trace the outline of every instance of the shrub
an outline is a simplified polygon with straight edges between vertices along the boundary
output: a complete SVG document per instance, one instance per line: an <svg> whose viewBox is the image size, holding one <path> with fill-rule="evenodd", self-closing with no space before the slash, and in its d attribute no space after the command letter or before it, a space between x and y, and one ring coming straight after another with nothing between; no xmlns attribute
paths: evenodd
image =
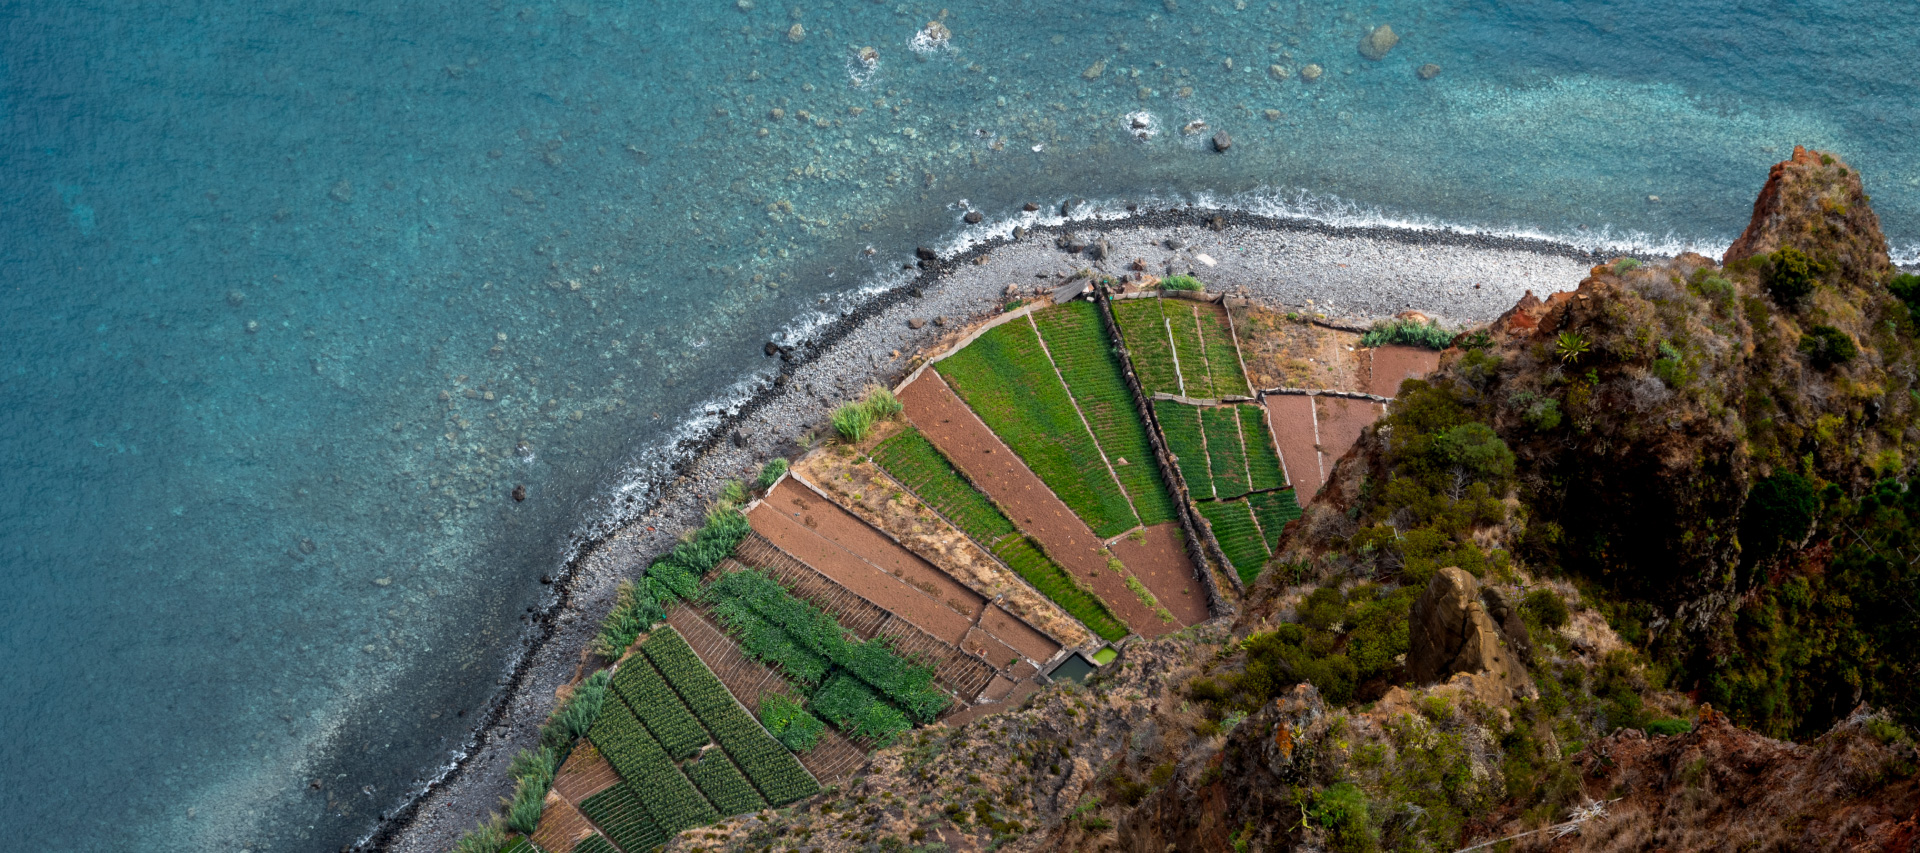
<svg viewBox="0 0 1920 853"><path fill-rule="evenodd" d="M1582 356L1589 352L1591 347L1590 342L1583 336L1573 331L1566 331L1561 333L1556 337L1555 346L1555 354L1563 362L1569 364L1576 364Z"/></svg>
<svg viewBox="0 0 1920 853"><path fill-rule="evenodd" d="M555 754L544 747L534 750L524 750L513 759L509 772L516 780L515 794L507 803L506 826L516 832L529 835L536 829L543 811L545 797L553 781L555 769Z"/></svg>
<svg viewBox="0 0 1920 853"><path fill-rule="evenodd" d="M1640 260L1633 258L1622 258L1613 263L1612 268L1615 274L1621 274L1641 268L1644 264Z"/></svg>
<svg viewBox="0 0 1920 853"><path fill-rule="evenodd" d="M1176 275L1167 277L1160 282L1163 290L1189 291L1204 291L1205 285L1196 278L1188 275Z"/></svg>
<svg viewBox="0 0 1920 853"><path fill-rule="evenodd" d="M1513 475L1515 460L1513 453L1491 428L1483 423L1474 421L1449 428L1434 437L1433 447L1448 463L1463 468L1481 481L1502 482Z"/></svg>
<svg viewBox="0 0 1920 853"><path fill-rule="evenodd" d="M1792 471L1780 471L1757 482L1749 494L1741 516L1740 537L1744 550L1749 550L1755 560L1769 556L1784 543L1797 542L1808 532L1819 504L1819 498L1812 482Z"/></svg>
<svg viewBox="0 0 1920 853"><path fill-rule="evenodd" d="M1544 432L1557 428L1562 423L1562 415L1558 399L1550 397L1542 397L1527 407L1522 416L1523 420L1533 429Z"/></svg>
<svg viewBox="0 0 1920 853"><path fill-rule="evenodd" d="M860 402L850 402L840 406L833 411L831 417L832 427L849 443L858 443L868 435L874 423L871 410Z"/></svg>
<svg viewBox="0 0 1920 853"><path fill-rule="evenodd" d="M1800 338L1799 349L1809 357L1810 361L1816 368L1827 369L1850 361L1858 355L1858 348L1844 331L1829 325L1816 325L1809 328Z"/></svg>
<svg viewBox="0 0 1920 853"><path fill-rule="evenodd" d="M1653 720L1647 723L1644 730L1648 735L1657 736L1668 736L1686 733L1692 731L1692 725L1686 720L1669 718Z"/></svg>
<svg viewBox="0 0 1920 853"><path fill-rule="evenodd" d="M758 475L757 482L762 490L771 488L787 471L790 463L784 458L777 458L765 464Z"/></svg>
<svg viewBox="0 0 1920 853"><path fill-rule="evenodd" d="M866 392L863 402L873 420L877 422L895 417L903 412L903 405L889 389L873 384Z"/></svg>
<svg viewBox="0 0 1920 853"><path fill-rule="evenodd" d="M506 833L500 818L496 815L478 825L459 840L453 848L453 853L498 853L506 843Z"/></svg>
<svg viewBox="0 0 1920 853"><path fill-rule="evenodd" d="M1376 325L1363 336L1361 343L1366 347L1376 347L1396 344L1442 350L1451 345L1455 335L1445 330L1435 321L1424 323L1410 319L1392 321Z"/></svg>
<svg viewBox="0 0 1920 853"><path fill-rule="evenodd" d="M1815 258L1787 245L1772 253L1764 263L1764 287L1776 303L1784 307L1796 307L1817 285L1820 277L1830 271L1831 264Z"/></svg>
<svg viewBox="0 0 1920 853"><path fill-rule="evenodd" d="M630 580L621 582L617 588L614 605L602 623L592 645L593 652L609 661L618 660L646 627L664 616L664 611L648 592Z"/></svg>
<svg viewBox="0 0 1920 853"><path fill-rule="evenodd" d="M1570 613L1564 601L1553 590L1546 588L1537 588L1527 593L1522 603L1523 612L1542 627L1551 630L1566 625L1570 620Z"/></svg>
<svg viewBox="0 0 1920 853"><path fill-rule="evenodd" d="M1369 819L1367 799L1362 791L1351 782L1342 782L1320 791L1314 798L1309 814L1312 819L1327 830L1334 849L1340 851L1366 851L1376 849L1378 841Z"/></svg>

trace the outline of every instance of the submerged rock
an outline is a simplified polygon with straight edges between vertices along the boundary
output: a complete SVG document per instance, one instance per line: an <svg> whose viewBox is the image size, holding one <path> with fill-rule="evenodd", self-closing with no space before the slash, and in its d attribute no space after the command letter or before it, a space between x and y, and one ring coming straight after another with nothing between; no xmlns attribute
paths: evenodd
<svg viewBox="0 0 1920 853"><path fill-rule="evenodd" d="M799 23L795 23L788 29L787 36L790 42L798 43L804 40L806 33L803 25Z"/></svg>
<svg viewBox="0 0 1920 853"><path fill-rule="evenodd" d="M1390 25L1383 24L1373 30L1360 41L1359 52L1369 60L1379 61L1398 43L1399 37L1392 29Z"/></svg>
<svg viewBox="0 0 1920 853"><path fill-rule="evenodd" d="M1226 131L1222 130L1215 134L1212 140L1212 145L1215 151L1223 153L1229 150L1233 145L1233 141L1230 135Z"/></svg>
<svg viewBox="0 0 1920 853"><path fill-rule="evenodd" d="M1321 65L1310 63L1301 68L1300 75L1303 81L1310 82L1316 81L1324 73Z"/></svg>
<svg viewBox="0 0 1920 853"><path fill-rule="evenodd" d="M1098 60L1082 72L1081 76L1087 80L1093 80L1099 78L1103 74L1107 64L1105 59Z"/></svg>
<svg viewBox="0 0 1920 853"><path fill-rule="evenodd" d="M1416 75L1422 80L1429 80L1434 78L1440 73L1442 69L1440 65L1433 63L1427 63L1420 66L1416 71Z"/></svg>
<svg viewBox="0 0 1920 853"><path fill-rule="evenodd" d="M963 217L963 221L969 224L977 224L983 221L983 215L978 211L968 211Z"/></svg>

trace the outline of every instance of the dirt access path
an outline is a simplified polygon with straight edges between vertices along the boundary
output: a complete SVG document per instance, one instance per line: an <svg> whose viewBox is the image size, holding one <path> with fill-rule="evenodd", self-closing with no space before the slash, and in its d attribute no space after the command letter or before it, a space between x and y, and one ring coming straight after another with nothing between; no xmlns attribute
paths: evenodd
<svg viewBox="0 0 1920 853"><path fill-rule="evenodd" d="M1123 577L1110 569L1100 552L1103 543L965 404L934 370L927 371L899 393L907 417L959 470L1002 507L1021 530L1034 537L1051 556L1093 591L1129 629L1143 636L1156 637L1182 626L1162 622L1126 585Z"/></svg>

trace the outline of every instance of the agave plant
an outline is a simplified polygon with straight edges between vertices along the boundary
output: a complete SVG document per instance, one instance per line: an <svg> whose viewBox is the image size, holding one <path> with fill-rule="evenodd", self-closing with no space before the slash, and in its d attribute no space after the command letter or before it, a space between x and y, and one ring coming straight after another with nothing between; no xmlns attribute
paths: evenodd
<svg viewBox="0 0 1920 853"><path fill-rule="evenodd" d="M1568 364L1576 364L1581 357L1590 351L1590 344L1587 339L1575 332L1568 331L1559 333L1556 339L1555 351L1560 360Z"/></svg>

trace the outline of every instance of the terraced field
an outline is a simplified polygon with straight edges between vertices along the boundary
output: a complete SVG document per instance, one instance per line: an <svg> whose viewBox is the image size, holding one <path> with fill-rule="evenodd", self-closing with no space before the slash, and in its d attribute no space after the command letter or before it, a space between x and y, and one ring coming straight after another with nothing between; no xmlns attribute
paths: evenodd
<svg viewBox="0 0 1920 853"><path fill-rule="evenodd" d="M1206 451L1215 494L1219 498L1239 497L1249 492L1247 459L1242 443L1236 411L1239 406L1202 408L1200 414L1206 439Z"/></svg>
<svg viewBox="0 0 1920 853"><path fill-rule="evenodd" d="M1245 453L1250 474L1249 488L1254 491L1263 491L1285 487L1288 483L1284 468L1269 430L1264 410L1259 406L1236 406Z"/></svg>
<svg viewBox="0 0 1920 853"><path fill-rule="evenodd" d="M1169 451L1174 457L1190 493L1195 499L1210 498L1216 494L1203 435L1200 408L1168 400L1162 400L1152 403Z"/></svg>
<svg viewBox="0 0 1920 853"><path fill-rule="evenodd" d="M1165 393L1201 399L1219 399L1226 396L1252 396L1233 338L1225 309L1215 304L1170 298L1120 299L1111 303L1133 361L1138 380L1148 394Z"/></svg>
<svg viewBox="0 0 1920 853"><path fill-rule="evenodd" d="M1077 584L1065 570L1044 555L1035 542L1019 532L1013 523L916 429L909 428L875 448L873 458L882 469L1012 569L1018 575L1101 638L1113 641L1125 636L1128 631L1096 597Z"/></svg>
<svg viewBox="0 0 1920 853"><path fill-rule="evenodd" d="M1141 524L1149 526L1172 520L1175 514L1171 496L1153 460L1151 442L1122 374L1122 366L1094 303L1076 301L1031 315L1073 398L1092 427L1093 433L1133 504Z"/></svg>
<svg viewBox="0 0 1920 853"><path fill-rule="evenodd" d="M1180 395L1183 391L1159 299L1115 300L1110 304L1131 356L1138 380L1146 394L1162 393Z"/></svg>
<svg viewBox="0 0 1920 853"><path fill-rule="evenodd" d="M1286 524L1302 516L1302 508L1293 489L1253 494L1248 499L1255 517L1264 534L1264 540L1269 550L1275 549Z"/></svg>
<svg viewBox="0 0 1920 853"><path fill-rule="evenodd" d="M935 365L938 372L999 438L1007 444L1046 486L1100 537L1113 537L1139 523L1132 507L1107 465L1042 346L1038 334L1030 322L1006 322L986 332L965 348Z"/></svg>
<svg viewBox="0 0 1920 853"><path fill-rule="evenodd" d="M1207 520L1221 548L1243 582L1249 582L1258 575L1269 554L1269 548L1255 523L1251 508L1245 499L1228 501L1210 501L1196 502L1196 507Z"/></svg>

